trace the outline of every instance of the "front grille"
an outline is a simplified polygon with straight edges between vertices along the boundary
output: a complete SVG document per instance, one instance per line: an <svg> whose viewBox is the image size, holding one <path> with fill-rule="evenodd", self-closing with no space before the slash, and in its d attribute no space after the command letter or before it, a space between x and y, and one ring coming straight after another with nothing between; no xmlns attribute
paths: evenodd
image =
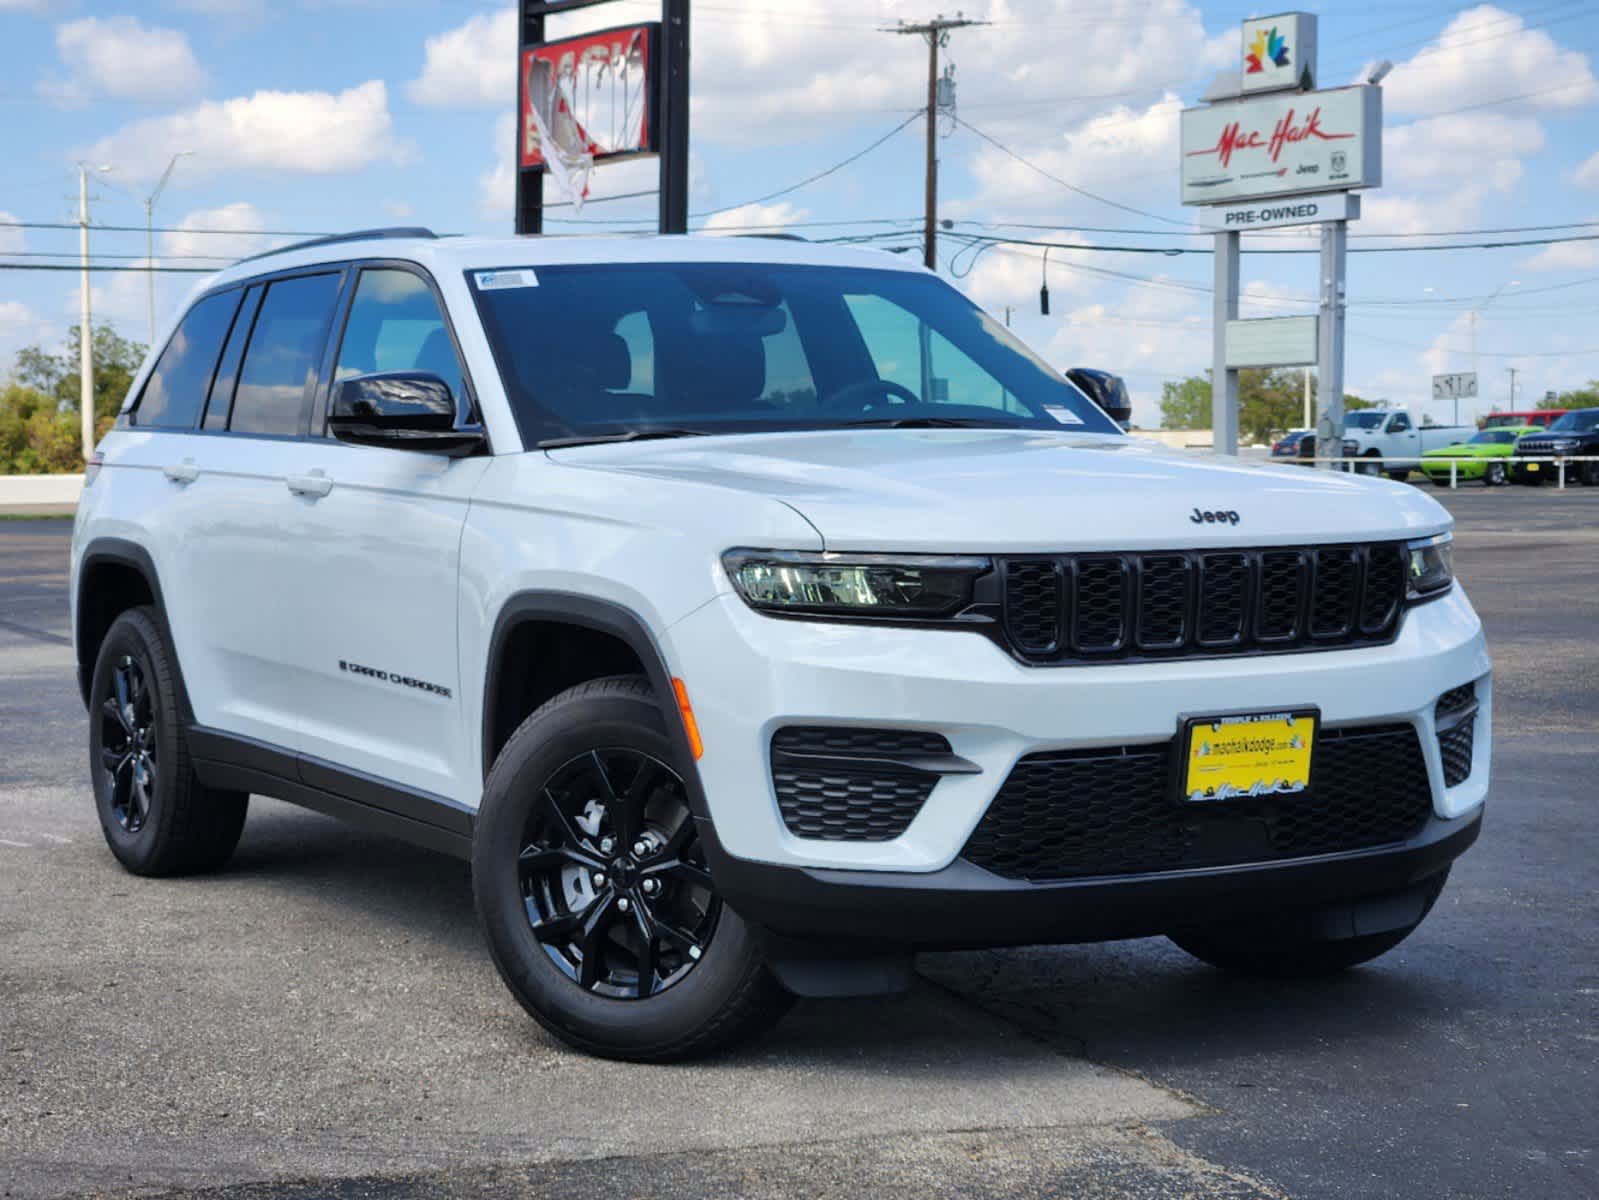
<svg viewBox="0 0 1599 1200"><path fill-rule="evenodd" d="M1390 642L1397 632L1405 587L1404 559L1398 543L1302 548L1069 555L1002 560L1004 638L1023 661L1039 664L1272 652Z"/></svg>
<svg viewBox="0 0 1599 1200"><path fill-rule="evenodd" d="M772 776L780 813L786 827L796 836L831 841L888 841L903 834L925 803L939 777L935 772L892 761L900 757L913 760L952 755L948 740L938 734L919 731L819 726L792 726L779 730L773 737L771 755Z"/></svg>
<svg viewBox="0 0 1599 1200"><path fill-rule="evenodd" d="M964 858L1003 877L1043 881L1252 863L1369 848L1403 841L1421 831L1431 810L1431 794L1419 737L1409 724L1321 732L1316 745L1308 793L1195 804L1179 800L1172 782L1172 744L1033 754L1018 761L963 850Z"/></svg>

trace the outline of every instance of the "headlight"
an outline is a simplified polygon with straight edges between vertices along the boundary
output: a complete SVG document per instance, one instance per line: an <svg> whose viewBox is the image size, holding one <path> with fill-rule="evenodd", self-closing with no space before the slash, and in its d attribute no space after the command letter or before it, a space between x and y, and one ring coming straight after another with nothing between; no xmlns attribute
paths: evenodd
<svg viewBox="0 0 1599 1200"><path fill-rule="evenodd" d="M729 550L723 557L724 566L741 597L754 608L764 611L886 619L926 619L952 616L971 602L973 581L992 566L989 559L982 557L896 555L752 550Z"/></svg>
<svg viewBox="0 0 1599 1200"><path fill-rule="evenodd" d="M1408 576L1407 599L1414 601L1430 598L1447 591L1453 583L1452 550L1452 534L1444 534L1414 541L1407 544L1408 560Z"/></svg>

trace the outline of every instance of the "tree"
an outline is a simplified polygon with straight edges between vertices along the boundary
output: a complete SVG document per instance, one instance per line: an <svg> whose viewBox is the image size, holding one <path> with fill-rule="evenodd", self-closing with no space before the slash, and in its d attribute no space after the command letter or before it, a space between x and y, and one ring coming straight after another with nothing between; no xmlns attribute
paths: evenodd
<svg viewBox="0 0 1599 1200"><path fill-rule="evenodd" d="M37 346L25 347L17 353L11 374L13 380L22 386L53 396L65 411L78 412L80 399L79 355L80 351L80 326L72 326L60 354L52 354ZM96 325L93 332L92 349L95 377L95 411L97 418L116 415L146 354L146 346L122 337L110 325Z"/></svg>
<svg viewBox="0 0 1599 1200"><path fill-rule="evenodd" d="M1599 380L1592 380L1584 387L1561 393L1551 398L1547 396L1539 401L1536 406L1539 410L1599 407Z"/></svg>
<svg viewBox="0 0 1599 1200"><path fill-rule="evenodd" d="M1283 430L1297 427L1303 418L1303 377L1301 368L1253 369L1239 371L1239 424L1241 437L1249 441L1264 441ZM1202 375L1164 383L1161 402L1161 427L1168 429L1210 429L1212 424L1212 395L1209 371ZM1357 396L1345 393L1346 410L1374 407L1372 403ZM1312 389L1315 394L1316 377L1312 375Z"/></svg>
<svg viewBox="0 0 1599 1200"><path fill-rule="evenodd" d="M79 363L79 327L73 326L60 353L51 353L36 345L18 351L10 374L11 382L0 390L0 474L70 472L82 469ZM113 424L146 352L144 346L119 336L109 325L94 327L92 347L95 370L94 408L96 438Z"/></svg>
<svg viewBox="0 0 1599 1200"><path fill-rule="evenodd" d="M1164 383L1160 402L1161 427L1165 429L1210 429L1212 421L1212 391L1208 371L1205 376L1191 376L1180 381L1168 381Z"/></svg>

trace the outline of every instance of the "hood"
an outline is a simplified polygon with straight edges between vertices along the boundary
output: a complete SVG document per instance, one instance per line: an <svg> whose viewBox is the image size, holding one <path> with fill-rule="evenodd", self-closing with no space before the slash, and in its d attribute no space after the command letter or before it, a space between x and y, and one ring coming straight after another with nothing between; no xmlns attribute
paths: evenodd
<svg viewBox="0 0 1599 1200"><path fill-rule="evenodd" d="M876 430L725 435L571 448L548 452L566 466L696 484L781 500L814 524L829 549L965 552L1182 548L1373 540L1431 534L1451 527L1452 519L1439 504L1407 485L1329 471L1293 469L1173 450L1132 436L1066 434L1029 430Z"/></svg>

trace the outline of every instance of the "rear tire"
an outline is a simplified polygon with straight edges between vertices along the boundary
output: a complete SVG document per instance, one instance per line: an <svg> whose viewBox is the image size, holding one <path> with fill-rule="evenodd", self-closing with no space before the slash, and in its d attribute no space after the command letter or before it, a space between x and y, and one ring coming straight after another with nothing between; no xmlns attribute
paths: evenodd
<svg viewBox="0 0 1599 1200"><path fill-rule="evenodd" d="M1501 461L1491 460L1485 465L1484 478L1484 486L1489 487L1497 487L1505 485L1507 481L1507 473L1505 464Z"/></svg>
<svg viewBox="0 0 1599 1200"><path fill-rule="evenodd" d="M180 709L174 660L149 607L125 610L112 624L100 647L90 686L90 768L99 818L109 849L127 871L144 876L168 876L216 870L228 860L236 846L247 814L248 794L206 788L193 773Z"/></svg>
<svg viewBox="0 0 1599 1200"><path fill-rule="evenodd" d="M1421 916L1414 922L1399 929L1338 940L1319 939L1299 930L1276 925L1240 923L1209 929L1187 930L1169 935L1169 939L1192 956L1212 966L1232 973L1261 978L1318 978L1333 975L1376 958L1394 948L1415 931L1429 913L1449 876L1447 868L1431 881L1425 894Z"/></svg>
<svg viewBox="0 0 1599 1200"><path fill-rule="evenodd" d="M720 900L705 864L683 780L686 774L648 681L638 676L616 676L580 684L555 697L530 716L507 741L487 779L474 840L473 886L480 922L501 977L527 1012L554 1036L591 1055L657 1063L705 1055L772 1025L793 1002L765 965L755 931Z"/></svg>

